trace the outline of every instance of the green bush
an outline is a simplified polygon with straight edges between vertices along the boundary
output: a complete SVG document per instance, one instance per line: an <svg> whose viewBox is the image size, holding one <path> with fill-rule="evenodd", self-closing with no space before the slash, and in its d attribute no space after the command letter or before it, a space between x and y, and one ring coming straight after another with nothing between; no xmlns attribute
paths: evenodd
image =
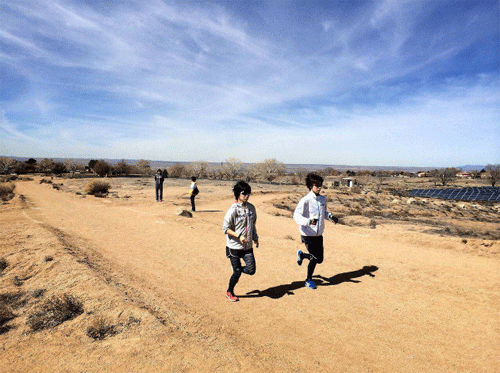
<svg viewBox="0 0 500 373"><path fill-rule="evenodd" d="M99 197L103 197L107 195L109 191L110 187L110 185L108 181L93 179L95 180L90 181L85 187L85 193L89 195L93 195Z"/></svg>

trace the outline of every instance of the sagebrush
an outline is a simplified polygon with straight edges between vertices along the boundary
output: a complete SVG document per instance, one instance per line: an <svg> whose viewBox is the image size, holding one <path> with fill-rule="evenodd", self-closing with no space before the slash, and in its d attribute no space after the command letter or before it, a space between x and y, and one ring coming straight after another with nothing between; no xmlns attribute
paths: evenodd
<svg viewBox="0 0 500 373"><path fill-rule="evenodd" d="M102 315L97 315L92 321L87 328L86 332L88 336L94 339L101 340L109 336L116 334L116 329L112 324L109 319Z"/></svg>
<svg viewBox="0 0 500 373"><path fill-rule="evenodd" d="M33 313L28 316L27 323L31 330L36 331L51 327L55 327L68 320L70 320L78 316L84 312L83 303L71 294L64 294L62 295L55 295L43 302Z"/></svg>
<svg viewBox="0 0 500 373"><path fill-rule="evenodd" d="M110 183L106 181L95 179L91 181L86 185L84 190L86 194L90 195L99 196L105 196L108 194L110 187Z"/></svg>
<svg viewBox="0 0 500 373"><path fill-rule="evenodd" d="M0 182L0 198L3 197L7 196L13 193L13 192L15 188L15 184L11 182Z"/></svg>
<svg viewBox="0 0 500 373"><path fill-rule="evenodd" d="M2 325L15 317L15 315L14 314L8 306L3 304L0 304L0 328L4 326Z"/></svg>
<svg viewBox="0 0 500 373"><path fill-rule="evenodd" d="M2 257L1 259L0 257L0 273L5 269L7 268L9 264L8 263L6 259Z"/></svg>

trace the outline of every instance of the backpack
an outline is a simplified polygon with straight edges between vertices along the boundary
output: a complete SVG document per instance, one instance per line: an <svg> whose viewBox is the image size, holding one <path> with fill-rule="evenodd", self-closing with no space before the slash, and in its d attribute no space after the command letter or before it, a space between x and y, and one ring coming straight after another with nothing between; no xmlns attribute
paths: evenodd
<svg viewBox="0 0 500 373"><path fill-rule="evenodd" d="M192 196L193 195L195 196L199 194L199 190L197 186L196 185L192 192Z"/></svg>

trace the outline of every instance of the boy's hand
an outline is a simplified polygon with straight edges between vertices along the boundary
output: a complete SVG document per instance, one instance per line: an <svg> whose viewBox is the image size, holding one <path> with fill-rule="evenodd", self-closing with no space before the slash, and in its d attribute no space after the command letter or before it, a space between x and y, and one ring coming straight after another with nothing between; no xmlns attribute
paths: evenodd
<svg viewBox="0 0 500 373"><path fill-rule="evenodd" d="M257 239L256 241L254 241L257 249L259 246L259 242Z"/></svg>
<svg viewBox="0 0 500 373"><path fill-rule="evenodd" d="M339 219L332 214L330 213L328 213L328 216L329 220L333 221L336 225L338 223Z"/></svg>

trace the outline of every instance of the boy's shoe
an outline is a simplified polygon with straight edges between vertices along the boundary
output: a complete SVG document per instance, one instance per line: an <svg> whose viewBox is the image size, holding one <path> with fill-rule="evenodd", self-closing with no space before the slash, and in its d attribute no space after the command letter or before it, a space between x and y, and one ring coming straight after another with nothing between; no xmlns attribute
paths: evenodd
<svg viewBox="0 0 500 373"><path fill-rule="evenodd" d="M313 289L313 290L317 288L317 287L313 280L306 280L305 282L305 286L308 288Z"/></svg>
<svg viewBox="0 0 500 373"><path fill-rule="evenodd" d="M240 301L239 300L239 298L235 296L235 295L230 292L226 292L226 297L229 301L234 302Z"/></svg>
<svg viewBox="0 0 500 373"><path fill-rule="evenodd" d="M300 249L297 253L297 263L300 267L302 265L303 259L302 254L303 254L301 250Z"/></svg>

